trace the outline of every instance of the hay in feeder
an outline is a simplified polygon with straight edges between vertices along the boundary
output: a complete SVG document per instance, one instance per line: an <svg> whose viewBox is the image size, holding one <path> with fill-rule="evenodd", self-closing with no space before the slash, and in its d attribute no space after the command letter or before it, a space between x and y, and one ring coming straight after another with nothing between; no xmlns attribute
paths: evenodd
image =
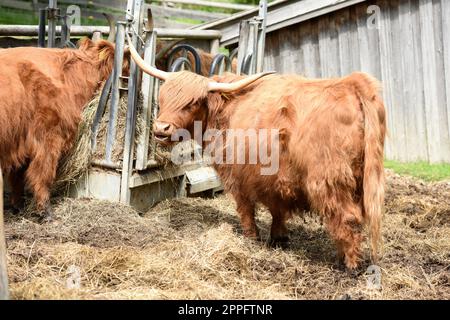
<svg viewBox="0 0 450 320"><path fill-rule="evenodd" d="M105 111L98 128L95 150L92 150L91 144L92 136L92 126L101 95L102 87L93 98L84 108L76 140L72 149L60 162L57 174L57 180L55 184L54 191L56 193L67 191L71 184L75 183L82 175L86 173L90 165L91 161L101 161L105 159L106 143L109 121L110 106L111 100L109 98ZM126 121L128 95L124 92L120 97L118 109L115 141L112 152L112 162L121 165L123 158ZM170 151L162 147L149 145L149 159L153 156L156 161L163 167L170 163ZM139 95L137 105L136 129L135 136L135 142L139 141L147 126L151 128L152 124L146 124L141 115L143 108L143 98ZM134 159L136 159L136 150L134 150Z"/></svg>

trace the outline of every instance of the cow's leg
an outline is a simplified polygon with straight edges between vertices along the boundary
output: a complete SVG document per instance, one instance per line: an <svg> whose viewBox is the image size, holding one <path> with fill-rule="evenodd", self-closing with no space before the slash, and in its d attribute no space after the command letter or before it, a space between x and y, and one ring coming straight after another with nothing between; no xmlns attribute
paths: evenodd
<svg viewBox="0 0 450 320"><path fill-rule="evenodd" d="M52 214L49 202L50 196L50 189L55 179L58 162L60 157L63 144L62 140L56 137L57 138L50 139L36 147L33 158L30 161L29 167L26 172L26 176L27 182L34 196L38 212L41 216L42 220L50 221L52 217Z"/></svg>
<svg viewBox="0 0 450 320"><path fill-rule="evenodd" d="M288 230L286 226L286 222L289 216L288 212L275 207L270 207L269 209L271 213L272 217L271 236L271 241L270 241L272 245L279 245L285 247L289 241L289 234Z"/></svg>
<svg viewBox="0 0 450 320"><path fill-rule="evenodd" d="M359 205L349 201L349 203L345 203L336 206L334 211L324 219L328 230L335 241L336 242L339 258L344 261L346 267L351 270L357 268L360 260L360 247L362 239L362 220L361 209Z"/></svg>
<svg viewBox="0 0 450 320"><path fill-rule="evenodd" d="M356 268L360 259L360 244L362 240L362 225L363 221L361 205L356 201L355 197L357 185L353 178L338 170L325 171L327 170L312 171L306 185L312 209L320 214L331 236L336 243L338 251L339 258L344 260L346 267L351 270Z"/></svg>
<svg viewBox="0 0 450 320"><path fill-rule="evenodd" d="M11 188L11 195L10 202L13 209L16 213L21 211L24 207L24 199L25 177L25 172L28 167L24 166L19 169L11 172L8 176L9 183Z"/></svg>
<svg viewBox="0 0 450 320"><path fill-rule="evenodd" d="M255 220L255 204L242 197L242 195L236 194L234 196L237 206L237 212L239 213L244 236L251 238L258 239L259 237L259 232Z"/></svg>

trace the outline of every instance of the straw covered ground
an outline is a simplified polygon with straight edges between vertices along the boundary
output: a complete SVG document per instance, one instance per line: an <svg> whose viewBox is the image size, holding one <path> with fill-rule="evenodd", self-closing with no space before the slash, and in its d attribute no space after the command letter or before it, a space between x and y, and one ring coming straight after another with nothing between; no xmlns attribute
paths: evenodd
<svg viewBox="0 0 450 320"><path fill-rule="evenodd" d="M383 259L379 262L382 269L382 289L371 289L367 286L366 261L358 275L349 275L337 267L334 247L323 228L315 217L296 218L290 222L291 243L288 249L271 248L263 242L255 242L242 237L233 201L223 194L214 199L188 198L163 202L145 214L139 214L131 208L110 203L88 200L58 199L54 204L58 220L51 224L38 224L33 216L28 214L16 215L6 211L6 227L9 276L13 299L175 299L179 298L196 299L343 299L450 299L450 183L446 182L431 184L389 173L383 234L384 240ZM268 236L271 216L262 208L257 219L265 240ZM369 253L365 247L366 260Z"/></svg>

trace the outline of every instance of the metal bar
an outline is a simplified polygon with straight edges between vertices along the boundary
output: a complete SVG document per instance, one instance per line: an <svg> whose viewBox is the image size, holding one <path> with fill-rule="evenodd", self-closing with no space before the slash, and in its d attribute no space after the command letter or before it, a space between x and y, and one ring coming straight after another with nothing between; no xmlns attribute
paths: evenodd
<svg viewBox="0 0 450 320"><path fill-rule="evenodd" d="M182 57L180 57L176 59L170 67L169 70L169 72L176 72L184 70L194 71L192 69L192 66L188 58ZM187 65L187 70L186 68Z"/></svg>
<svg viewBox="0 0 450 320"><path fill-rule="evenodd" d="M102 119L111 90L113 75L111 74L108 78L102 90L101 96L100 97L99 102L91 129L92 134L91 143L91 147L92 151L95 151L96 147L97 138L97 134L101 119Z"/></svg>
<svg viewBox="0 0 450 320"><path fill-rule="evenodd" d="M152 101L151 108L151 119L150 119L152 124L154 123L155 119L157 119L159 111L159 91L160 81L157 79L155 79L154 84ZM150 160L155 160L156 143L155 138L153 134L151 134L150 137L150 144L152 148L153 152L152 152Z"/></svg>
<svg viewBox="0 0 450 320"><path fill-rule="evenodd" d="M55 47L56 26L57 22L57 16L56 18L57 12L57 0L49 0L48 13L48 38L47 47L51 48Z"/></svg>
<svg viewBox="0 0 450 320"><path fill-rule="evenodd" d="M251 19L250 22L249 27L250 25L249 34L249 41L247 49L247 54L251 54L252 55L252 59L250 63L250 67L248 73L246 74L255 74L256 72L256 60L258 59L257 54L257 45L258 33L260 22L256 19Z"/></svg>
<svg viewBox="0 0 450 320"><path fill-rule="evenodd" d="M244 58L244 61L242 65L241 72L248 75L251 74L251 68L253 57L253 55L254 54L250 53Z"/></svg>
<svg viewBox="0 0 450 320"><path fill-rule="evenodd" d="M91 161L91 165L94 166L109 169L114 170L118 170L122 169L122 165L119 163L108 163L104 161Z"/></svg>
<svg viewBox="0 0 450 320"><path fill-rule="evenodd" d="M121 182L120 201L125 204L129 204L131 195L130 187L130 180L133 170L133 160L136 123L136 105L139 88L138 83L138 78L140 71L133 59L130 60L130 74L128 82L128 93L127 110L123 159L122 177ZM128 20L133 23L133 30L138 33L133 32L132 41L133 45L140 51L141 46L139 42L139 37L142 33L143 22L143 0L128 0L128 6L133 2L133 19Z"/></svg>
<svg viewBox="0 0 450 320"><path fill-rule="evenodd" d="M110 113L106 143L105 160L108 164L112 162L112 154L113 146L115 142L116 138L116 134L117 116L120 97L120 93L119 89L120 85L120 77L122 73L123 57L124 53L125 35L125 22L117 22L117 29L116 42L115 50L113 75L112 84L112 91L110 109Z"/></svg>
<svg viewBox="0 0 450 320"><path fill-rule="evenodd" d="M143 110L142 115L145 126L144 133L140 136L137 144L136 163L136 170L143 170L147 169L149 143L152 129L152 113L151 115L154 84L155 78L143 72L141 86L141 91L143 98ZM147 20L145 28L146 32L146 37L144 47L144 60L154 66L156 55L156 44L157 34L153 27L153 19L151 9L147 6Z"/></svg>
<svg viewBox="0 0 450 320"><path fill-rule="evenodd" d="M219 54L214 57L214 58L211 64L211 66L209 72L209 77L213 76L215 73L217 68L218 68L217 73L219 75L221 74L223 69L230 71L231 69L231 62L229 58L223 54ZM224 63L225 64L225 68L223 68Z"/></svg>
<svg viewBox="0 0 450 320"><path fill-rule="evenodd" d="M1 167L0 169L0 300L6 300L9 298L8 281L7 267L6 254L6 248L4 226L3 201L3 177Z"/></svg>
<svg viewBox="0 0 450 320"><path fill-rule="evenodd" d="M149 141L153 124L152 117L152 103L155 78L149 75L144 73L142 80L143 108L143 113L144 121L146 125L144 134L142 135L137 148L137 155L136 170L145 170L147 167L148 155ZM157 37L156 32L153 32L148 39L145 45L144 52L144 60L152 65L155 63L156 49L156 39Z"/></svg>
<svg viewBox="0 0 450 320"><path fill-rule="evenodd" d="M69 39L69 29L67 23L67 16L65 16L61 18L62 23L61 27L61 31L60 44L61 48L67 47L66 46Z"/></svg>
<svg viewBox="0 0 450 320"><path fill-rule="evenodd" d="M200 74L201 74L201 59L196 49L190 45L186 44L179 44L172 48L172 49L168 55L168 62L169 66L172 65L172 61L175 54L179 51L184 50L188 51L193 55L195 64L195 73Z"/></svg>
<svg viewBox="0 0 450 320"><path fill-rule="evenodd" d="M39 17L38 36L38 47L45 47L46 25L46 20L47 14L46 16L47 10L45 9L40 9L39 12Z"/></svg>
<svg viewBox="0 0 450 320"><path fill-rule="evenodd" d="M158 33L158 38L171 38L194 39L205 40L220 39L222 35L221 31L211 30L202 30L180 29L168 29L154 28ZM37 36L39 27L34 25L0 25L0 36ZM109 34L109 27L105 26L71 26L71 36L87 36L92 35L92 32L99 31L106 35ZM56 34L60 34L61 30L61 26L56 26Z"/></svg>
<svg viewBox="0 0 450 320"><path fill-rule="evenodd" d="M95 31L92 36L92 41L97 41L101 39L102 39L102 33L99 31Z"/></svg>
<svg viewBox="0 0 450 320"><path fill-rule="evenodd" d="M258 33L257 46L256 53L257 51L256 67L255 72L258 73L263 71L264 67L264 63L265 43L266 36L267 14L267 0L260 0L259 5L259 13L258 18L261 22L260 29Z"/></svg>

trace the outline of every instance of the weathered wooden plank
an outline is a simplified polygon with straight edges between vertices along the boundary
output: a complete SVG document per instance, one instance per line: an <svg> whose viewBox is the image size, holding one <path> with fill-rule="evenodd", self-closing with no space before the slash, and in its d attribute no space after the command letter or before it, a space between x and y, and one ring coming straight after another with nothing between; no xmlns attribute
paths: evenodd
<svg viewBox="0 0 450 320"><path fill-rule="evenodd" d="M450 80L445 78L445 68L444 51L443 34L442 9L440 1L433 1L433 12L434 34L436 66L436 74L435 74L437 86L437 97L438 105L437 103L439 123L438 123L441 141L440 142L440 153L441 161L450 161L450 138L449 133L448 112L447 105L446 86L445 82ZM449 17L445 17L446 21Z"/></svg>
<svg viewBox="0 0 450 320"><path fill-rule="evenodd" d="M333 62L332 60L332 65L330 71L330 72L333 77L337 77L343 74L343 72L340 66L340 58L341 52L340 54L339 34L338 27L336 19L334 19L330 21L330 48L331 50L329 54L330 58L335 57Z"/></svg>
<svg viewBox="0 0 450 320"><path fill-rule="evenodd" d="M350 72L361 71L360 55L360 51L359 47L360 45L358 35L357 14L355 6L353 6L348 8L349 14L348 27L350 51L349 50L350 68Z"/></svg>
<svg viewBox="0 0 450 320"><path fill-rule="evenodd" d="M269 4L269 12L267 24L267 31L270 32L278 30L288 26L312 19L340 9L359 3L367 0L312 0L292 1L288 0L286 1L275 1ZM254 15L257 10L251 10L241 14L237 14L229 18L215 22L209 23L198 28L215 29L223 32L222 44L226 46L237 42L239 33L238 27L236 25L236 21Z"/></svg>
<svg viewBox="0 0 450 320"><path fill-rule="evenodd" d="M381 9L379 40L380 44L381 64L381 71L383 86L383 93L387 114L387 122L389 135L386 141L386 147L385 151L387 159L397 159L394 140L396 136L396 127L395 125L396 121L393 110L394 106L393 89L391 85L393 82L393 78L391 68L390 58L392 55L392 50L390 38L391 27L389 3L387 0L381 0L377 2Z"/></svg>
<svg viewBox="0 0 450 320"><path fill-rule="evenodd" d="M279 31L276 33L280 34L280 41L286 41L290 43L289 50L289 57L287 57L288 61L285 62L283 68L284 73L289 73L304 74L303 52L304 48L300 45L301 41L301 35L300 31L302 26L296 26L284 31Z"/></svg>
<svg viewBox="0 0 450 320"><path fill-rule="evenodd" d="M448 133L450 136L450 1L446 0L441 0L442 23L443 41L444 46L443 51L444 62L446 93L446 99L447 121L447 125L449 129Z"/></svg>
<svg viewBox="0 0 450 320"><path fill-rule="evenodd" d="M359 44L359 48L360 68L362 72L372 73L373 69L372 65L374 60L378 58L373 55L377 53L377 51L373 52L371 51L370 44L369 32L367 24L367 15L366 11L365 6L357 6L355 13L356 19L358 40Z"/></svg>
<svg viewBox="0 0 450 320"><path fill-rule="evenodd" d="M413 39L413 59L409 65L414 74L413 82L414 81L416 90L412 93L411 91L413 104L412 103L411 112L415 118L417 134L417 142L418 156L420 160L429 161L428 145L429 142L427 133L426 118L425 101L423 89L423 68L422 63L423 63L420 23L419 3L415 0L410 0L409 2L411 14L410 15Z"/></svg>
<svg viewBox="0 0 450 320"><path fill-rule="evenodd" d="M403 94L404 86L404 82L402 78L402 59L403 49L401 45L404 38L403 35L403 30L401 29L399 17L399 0L390 0L389 3L390 25L391 29L389 33L392 50L391 54L389 58L391 73L391 80L389 84L391 88L392 98L392 108L391 112L394 114L396 131L395 137L393 137L395 146L396 158L401 161L406 161L407 157L407 148L408 150L405 127L407 126L405 119L405 114L407 111L404 107Z"/></svg>
<svg viewBox="0 0 450 320"><path fill-rule="evenodd" d="M313 23L309 21L302 23L301 29L301 33L302 45L304 49L303 51L304 67L304 75L309 78L313 78L317 77L320 71L318 65L316 61L320 56L318 49L316 51L315 42L315 34L318 34L313 29Z"/></svg>
<svg viewBox="0 0 450 320"><path fill-rule="evenodd" d="M350 74L352 70L351 35L349 19L350 19L350 13L348 9L339 11L336 16L337 23L338 29L338 35L339 45L340 59L339 64L340 62L341 77Z"/></svg>
<svg viewBox="0 0 450 320"><path fill-rule="evenodd" d="M331 60L328 56L329 52L330 35L329 34L329 21L328 16L324 16L319 19L318 24L318 34L320 62L320 73L322 78L327 78L331 77L329 70L330 70Z"/></svg>
<svg viewBox="0 0 450 320"><path fill-rule="evenodd" d="M424 78L424 87L423 85L425 100L426 120L427 124L428 146L429 160L432 162L438 162L441 160L440 151L440 144L441 142L439 126L439 112L438 105L439 101L438 94L438 85L436 76L437 70L436 57L436 47L434 41L434 24L433 19L434 15L432 2L428 0L419 0L419 7L422 51L423 53L422 58Z"/></svg>
<svg viewBox="0 0 450 320"><path fill-rule="evenodd" d="M420 152L422 151L419 145L419 133L417 127L417 120L414 108L415 100L415 92L421 89L421 84L417 84L415 72L417 72L416 68L412 64L414 60L414 37L412 24L410 2L406 1L400 5L399 12L399 22L401 33L400 38L398 39L401 50L398 54L400 57L401 72L400 76L403 84L403 88L396 88L402 96L401 103L398 109L403 110L403 119L405 134L405 153L400 159L404 161L415 161L420 160Z"/></svg>
<svg viewBox="0 0 450 320"><path fill-rule="evenodd" d="M275 32L266 38L265 56L264 60L265 59L264 63L267 70L273 70L279 72L280 72L280 54L279 37L279 33Z"/></svg>

